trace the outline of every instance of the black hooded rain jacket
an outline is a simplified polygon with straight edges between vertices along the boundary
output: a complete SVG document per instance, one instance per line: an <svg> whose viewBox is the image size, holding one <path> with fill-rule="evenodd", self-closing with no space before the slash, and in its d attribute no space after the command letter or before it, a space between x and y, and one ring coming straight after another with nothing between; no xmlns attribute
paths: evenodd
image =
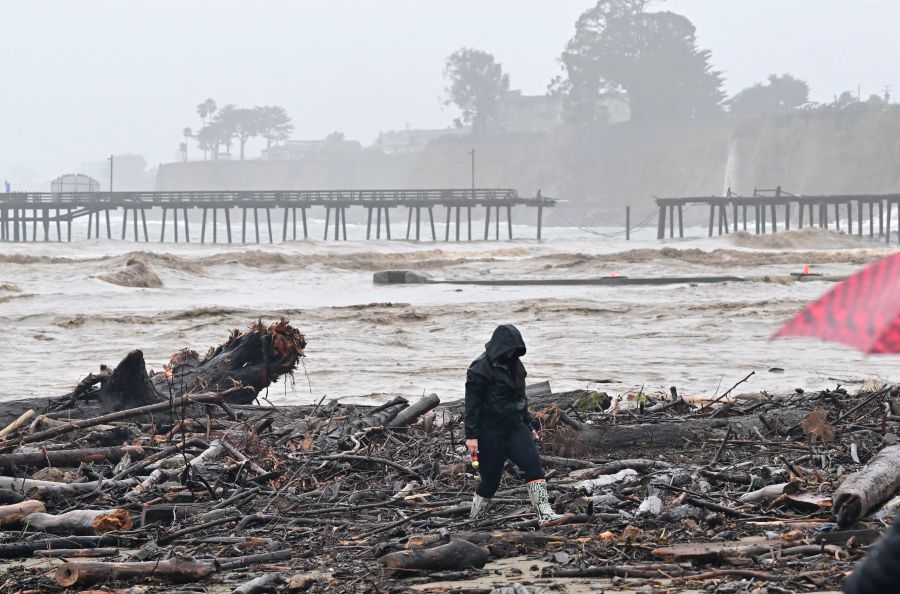
<svg viewBox="0 0 900 594"><path fill-rule="evenodd" d="M520 423L531 424L525 393L525 380L527 373L519 358L526 354L526 347L520 332L516 327L510 324L497 326L490 340L485 346L485 351L470 366L467 373L465 403L465 439L477 439L480 426L486 424L497 427L510 426ZM505 359L505 354L511 350L515 353L511 359Z"/></svg>

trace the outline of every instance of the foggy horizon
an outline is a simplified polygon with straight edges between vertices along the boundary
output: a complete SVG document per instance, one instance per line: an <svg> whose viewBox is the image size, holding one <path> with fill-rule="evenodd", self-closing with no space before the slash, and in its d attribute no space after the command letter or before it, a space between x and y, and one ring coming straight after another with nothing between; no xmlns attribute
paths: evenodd
<svg viewBox="0 0 900 594"><path fill-rule="evenodd" d="M319 139L336 130L368 146L381 131L406 128L443 128L451 125L457 111L443 105L445 83L442 73L446 56L464 45L492 53L510 76L512 88L528 94L544 94L550 79L560 73L559 57L581 13L596 3L590 0L557 3L552 9L540 2L459 2L451 11L430 3L398 0L369 5L348 2L247 4L236 2L125 4L104 1L20 3L6 7L8 30L0 43L9 59L2 102L7 140L0 154L0 173L18 189L38 189L55 175L77 171L83 163L102 160L111 153L144 155L149 167L174 160L183 127L200 128L195 106L209 96L222 105L284 105L294 122L294 139ZM894 86L898 75L884 55L898 55L900 43L888 31L900 16L900 4L882 0L737 0L726 3L703 0L670 0L653 4L652 10L669 10L686 16L696 25L699 47L711 50L713 66L723 72L728 96L765 78L769 73L790 73L810 83L812 101L826 102L842 91L860 89L863 98ZM255 158L265 143L258 138L248 143L248 158ZM188 152L194 160L201 154L192 141Z"/></svg>

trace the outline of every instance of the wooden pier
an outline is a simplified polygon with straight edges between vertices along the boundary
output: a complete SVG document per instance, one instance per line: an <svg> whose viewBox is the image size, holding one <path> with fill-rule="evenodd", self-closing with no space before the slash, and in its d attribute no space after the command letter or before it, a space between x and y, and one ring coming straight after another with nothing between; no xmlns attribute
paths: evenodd
<svg viewBox="0 0 900 594"><path fill-rule="evenodd" d="M309 238L308 208L325 207L324 239L347 240L346 212L353 207L367 209L366 239L391 239L390 217L392 209L407 209L406 239L438 241L435 219L446 209L443 239L451 242L451 226L455 223L454 241L461 241L462 218L466 225L466 240L473 241L472 218L474 208L484 210L484 240L490 239L493 213L493 239L501 238L501 218L505 218L506 236L512 240L512 217L515 206L537 208L537 239L541 239L543 208L555 206L554 199L540 196L533 198L520 197L515 189L465 189L272 191L100 192L56 193L0 193L0 241L72 241L73 220L87 218L87 238L114 238L110 215L111 211L122 211L121 240L127 239L130 225L132 240L149 242L147 211L158 207L162 211L159 241L165 242L168 228L170 241L190 242L192 237L190 213L194 213L193 239L197 240L196 217L200 217L199 242L219 243L219 215L223 217L225 228L223 243L236 241L230 213L236 209L240 211L240 243L274 241L272 210L282 210L281 240ZM298 209L300 213L300 232L298 236ZM248 214L251 218L248 238Z"/></svg>
<svg viewBox="0 0 900 594"><path fill-rule="evenodd" d="M676 237L676 214L677 218L677 237L684 238L684 209L696 206L709 209L708 236L721 235L741 230L757 234L773 233L794 228L815 227L840 231L860 236L881 237L889 244L891 240L891 220L894 207L900 213L900 194L868 195L795 195L784 191L779 187L771 190L756 190L753 196L740 196L730 193L726 196L668 198L655 198L659 210L657 232L657 239L670 238ZM900 227L896 238L900 244Z"/></svg>

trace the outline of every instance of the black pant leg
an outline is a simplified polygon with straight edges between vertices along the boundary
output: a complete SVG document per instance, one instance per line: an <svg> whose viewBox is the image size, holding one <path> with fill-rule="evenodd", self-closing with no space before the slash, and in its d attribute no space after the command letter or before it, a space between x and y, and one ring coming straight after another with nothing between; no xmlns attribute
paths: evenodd
<svg viewBox="0 0 900 594"><path fill-rule="evenodd" d="M526 482L530 482L546 478L545 477L540 458L529 427L522 423L508 433L506 452L508 458L524 473Z"/></svg>
<svg viewBox="0 0 900 594"><path fill-rule="evenodd" d="M493 497L499 487L506 458L506 436L495 428L485 427L480 427L478 436L479 450L478 456L480 481L476 488L476 493L481 496L487 498Z"/></svg>

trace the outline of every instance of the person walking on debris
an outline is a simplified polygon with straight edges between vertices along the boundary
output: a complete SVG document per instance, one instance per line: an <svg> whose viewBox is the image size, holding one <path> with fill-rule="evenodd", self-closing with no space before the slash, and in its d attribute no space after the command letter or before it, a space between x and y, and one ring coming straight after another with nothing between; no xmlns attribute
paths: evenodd
<svg viewBox="0 0 900 594"><path fill-rule="evenodd" d="M537 434L532 427L525 394L526 371L520 359L527 351L519 329L509 323L496 327L483 353L470 365L467 372L465 402L465 431L466 445L469 455L478 455L480 480L473 498L470 520L475 521L484 516L499 485L506 460L512 461L525 475L526 486L532 503L537 511L539 526L549 526L561 523L571 516L556 514L550 506L544 472L536 446Z"/></svg>

